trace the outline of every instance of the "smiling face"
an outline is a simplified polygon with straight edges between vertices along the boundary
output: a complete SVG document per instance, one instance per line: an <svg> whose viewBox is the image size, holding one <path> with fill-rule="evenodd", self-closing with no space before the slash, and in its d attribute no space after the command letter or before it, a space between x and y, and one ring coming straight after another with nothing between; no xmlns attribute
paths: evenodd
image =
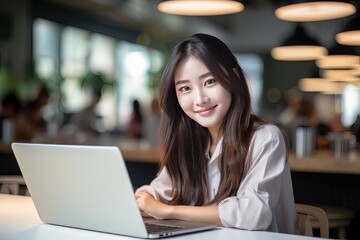
<svg viewBox="0 0 360 240"><path fill-rule="evenodd" d="M213 136L218 133L224 118L231 104L231 93L224 89L221 85L212 75L208 69L202 61L195 57L192 56L185 59L179 63L175 72L175 89L178 101L182 109L186 114L188 116L202 126L208 128L210 132Z"/></svg>

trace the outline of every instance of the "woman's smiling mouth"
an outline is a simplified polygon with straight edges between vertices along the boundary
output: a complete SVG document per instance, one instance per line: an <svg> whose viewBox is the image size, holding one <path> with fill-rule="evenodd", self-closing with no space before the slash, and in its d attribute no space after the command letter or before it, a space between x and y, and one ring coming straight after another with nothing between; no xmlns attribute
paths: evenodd
<svg viewBox="0 0 360 240"><path fill-rule="evenodd" d="M218 106L216 105L214 106L202 109L195 111L195 113L197 113L202 116L204 116L208 115L213 112L213 110Z"/></svg>

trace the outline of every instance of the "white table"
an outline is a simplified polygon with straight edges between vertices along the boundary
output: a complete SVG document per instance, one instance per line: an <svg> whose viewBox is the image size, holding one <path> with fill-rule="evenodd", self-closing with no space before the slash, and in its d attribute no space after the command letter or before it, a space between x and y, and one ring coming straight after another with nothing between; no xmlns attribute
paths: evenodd
<svg viewBox="0 0 360 240"><path fill-rule="evenodd" d="M42 223L37 213L32 200L31 197L2 194L0 194L0 240L86 240L106 240L135 239L130 237L116 235L77 229L51 225ZM248 231L226 228L219 228L219 229L198 233L173 237L179 240L184 239L197 239L201 240L205 239L210 240L221 239L268 240L301 240L320 239L293 235L256 231Z"/></svg>

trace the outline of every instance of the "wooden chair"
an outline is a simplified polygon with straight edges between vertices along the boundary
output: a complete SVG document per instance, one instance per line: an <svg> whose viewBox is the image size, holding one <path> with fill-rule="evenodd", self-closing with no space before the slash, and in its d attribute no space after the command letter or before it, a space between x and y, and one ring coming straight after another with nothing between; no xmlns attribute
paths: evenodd
<svg viewBox="0 0 360 240"><path fill-rule="evenodd" d="M341 207L330 206L324 205L314 205L324 210L328 218L329 228L330 229L336 229L337 233L337 238L340 239L345 239L347 238L346 233L346 228L351 222L354 215L354 211L350 209ZM315 219L311 219L311 221L313 228L320 228L319 224Z"/></svg>
<svg viewBox="0 0 360 240"><path fill-rule="evenodd" d="M318 207L310 205L302 204L298 204L298 202L295 206L300 233L302 235L309 236L313 236L313 231L314 225L313 227L312 222L317 222L320 230L320 237L323 238L329 238L329 225L327 216L324 210Z"/></svg>

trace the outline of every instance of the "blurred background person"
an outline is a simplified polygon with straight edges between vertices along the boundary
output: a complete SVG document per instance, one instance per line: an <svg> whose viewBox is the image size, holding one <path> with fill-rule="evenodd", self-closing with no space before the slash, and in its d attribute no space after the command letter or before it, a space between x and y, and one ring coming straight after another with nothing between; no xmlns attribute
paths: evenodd
<svg viewBox="0 0 360 240"><path fill-rule="evenodd" d="M33 124L38 128L44 129L46 130L47 125L47 121L45 117L44 116L44 110L47 105L48 105L50 98L50 91L46 85L42 84L37 88L36 87L33 95L30 99L28 105L32 105L31 108L37 113L34 113L35 117L33 120Z"/></svg>
<svg viewBox="0 0 360 240"><path fill-rule="evenodd" d="M140 103L136 98L132 103L132 108L133 106L132 112L130 116L129 122L126 129L126 136L132 139L134 139L139 140L143 138L143 116L141 108Z"/></svg>
<svg viewBox="0 0 360 240"><path fill-rule="evenodd" d="M13 137L14 131L14 123L16 115L17 115L21 108L21 103L17 95L13 92L10 92L4 96L1 101L0 112L0 139L4 141L5 141L5 138L9 138L6 140L11 140L14 136Z"/></svg>
<svg viewBox="0 0 360 240"><path fill-rule="evenodd" d="M315 130L317 123L317 119L316 110L314 104L309 100L303 97L289 102L287 108L284 109L279 118L278 121L283 128L284 128L287 133L290 144L293 148L295 141L295 135L297 127L302 126L307 126L311 127Z"/></svg>
<svg viewBox="0 0 360 240"><path fill-rule="evenodd" d="M21 108L21 103L17 95L13 92L10 92L4 96L1 101L0 112L0 119L9 118L14 118Z"/></svg>
<svg viewBox="0 0 360 240"><path fill-rule="evenodd" d="M15 119L15 139L20 140L26 141L30 141L38 134L45 134L47 130L47 122L43 115L43 111L44 107L48 104L50 97L50 92L48 88L44 85L40 85L35 91L35 93L31 99L27 102L17 115Z"/></svg>
<svg viewBox="0 0 360 240"><path fill-rule="evenodd" d="M42 118L40 109L38 105L33 101L28 101L16 117L15 120L15 139L22 141L31 141L35 136L37 134L46 132L46 126L43 119Z"/></svg>
<svg viewBox="0 0 360 240"><path fill-rule="evenodd" d="M72 122L75 126L77 131L83 132L89 134L97 134L98 132L96 123L97 125L101 120L101 116L97 113L96 108L101 99L102 95L101 90L99 90L93 89L91 92L91 96L90 101L87 107L86 107L82 110L74 115L73 118Z"/></svg>

